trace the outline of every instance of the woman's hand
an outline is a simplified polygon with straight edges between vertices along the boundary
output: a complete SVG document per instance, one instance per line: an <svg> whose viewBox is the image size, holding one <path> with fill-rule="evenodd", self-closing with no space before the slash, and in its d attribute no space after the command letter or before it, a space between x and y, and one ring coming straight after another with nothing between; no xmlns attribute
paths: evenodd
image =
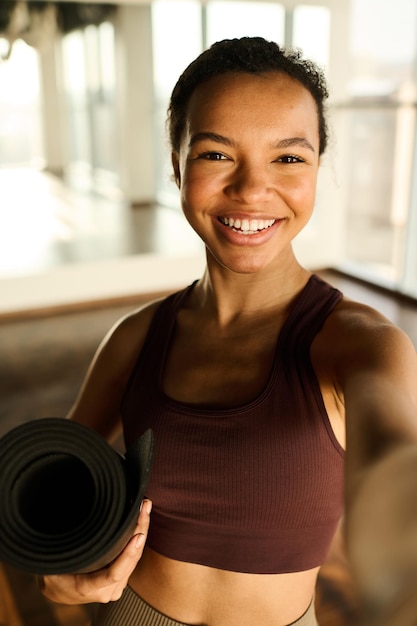
<svg viewBox="0 0 417 626"><path fill-rule="evenodd" d="M350 551L353 576L362 599L364 618L360 626L410 626L417 623L417 446L413 443L397 445L366 473L352 508L349 520L350 530Z"/></svg>
<svg viewBox="0 0 417 626"><path fill-rule="evenodd" d="M85 574L68 574L39 577L39 586L42 593L49 599L57 603L70 604L105 603L119 599L130 577L143 553L149 527L152 504L150 500L144 500L134 533L130 541L118 557L108 566L100 570Z"/></svg>
<svg viewBox="0 0 417 626"><path fill-rule="evenodd" d="M411 578L407 585L404 584L404 589L392 602L388 602L377 608L371 607L368 611L364 611L366 615L361 623L361 626L410 626L417 623L417 582L416 578Z"/></svg>

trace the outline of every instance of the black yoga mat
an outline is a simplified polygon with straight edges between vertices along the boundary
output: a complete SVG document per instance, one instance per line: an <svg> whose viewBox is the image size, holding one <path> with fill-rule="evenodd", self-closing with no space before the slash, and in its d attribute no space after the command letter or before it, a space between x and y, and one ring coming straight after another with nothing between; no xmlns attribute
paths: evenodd
<svg viewBox="0 0 417 626"><path fill-rule="evenodd" d="M122 550L130 538L135 527L149 476L153 454L153 433L148 429L123 457L91 429L67 419L51 417L34 420L14 428L0 439L0 559L22 570L35 574L83 573L96 570L110 563Z"/></svg>

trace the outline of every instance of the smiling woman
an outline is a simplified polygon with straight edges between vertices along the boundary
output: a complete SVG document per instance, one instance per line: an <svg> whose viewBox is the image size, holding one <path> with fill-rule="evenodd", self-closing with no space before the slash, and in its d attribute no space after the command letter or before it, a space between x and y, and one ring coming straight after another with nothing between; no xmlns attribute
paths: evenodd
<svg viewBox="0 0 417 626"><path fill-rule="evenodd" d="M273 626L316 626L314 595L318 573L325 560L346 504L347 536L365 608L372 607L371 623L382 625L388 601L391 612L403 598L416 618L414 601L400 583L405 572L417 581L417 554L397 543L401 528L410 528L410 538L417 528L414 512L399 502L395 481L408 484L403 493L417 489L417 473L408 470L417 464L417 356L409 339L377 311L344 298L341 292L301 266L293 250L293 241L308 222L313 211L320 159L328 140L323 106L328 94L322 73L314 64L259 37L220 41L202 54L183 72L174 89L169 110L172 162L184 214L205 245L207 262L202 276L186 288L123 317L102 342L69 417L98 431L109 440L122 430L127 447L150 427L155 435L155 458L145 500L132 539L110 566L90 574L45 576L41 586L46 597L62 603L101 602L94 626L142 625ZM376 566L382 563L399 597L387 596ZM390 523L376 531L373 505L387 513ZM387 486L385 466L386 460L393 483ZM393 556L400 545L400 566ZM344 463L344 446L349 448L348 463Z"/></svg>

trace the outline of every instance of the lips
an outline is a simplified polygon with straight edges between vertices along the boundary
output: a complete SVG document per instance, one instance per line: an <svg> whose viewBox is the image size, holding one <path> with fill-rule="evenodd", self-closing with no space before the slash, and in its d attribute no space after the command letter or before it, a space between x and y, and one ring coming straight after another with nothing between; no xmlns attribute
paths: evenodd
<svg viewBox="0 0 417 626"><path fill-rule="evenodd" d="M247 235L255 234L263 231L271 227L277 220L271 219L267 220L261 219L245 219L247 218L239 219L240 218L235 219L230 217L218 217L219 221L224 225L232 229L236 232Z"/></svg>

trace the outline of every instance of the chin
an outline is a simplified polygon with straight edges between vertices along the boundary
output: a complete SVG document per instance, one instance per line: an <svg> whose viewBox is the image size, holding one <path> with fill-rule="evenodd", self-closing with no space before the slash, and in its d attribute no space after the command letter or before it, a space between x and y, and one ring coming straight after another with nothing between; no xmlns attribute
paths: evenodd
<svg viewBox="0 0 417 626"><path fill-rule="evenodd" d="M236 274L243 275L254 275L266 271L271 270L273 266L271 260L255 258L250 258L249 255L245 258L241 258L233 260L231 259L219 259L218 257L214 257L215 261L224 268Z"/></svg>
<svg viewBox="0 0 417 626"><path fill-rule="evenodd" d="M217 255L215 251L208 249L208 252L217 264L237 274L245 274L243 275L258 274L264 272L273 272L278 270L288 263L289 260L293 260L294 256L291 243L282 248L277 246L272 250L263 250L265 251L250 249L242 250L239 252L234 251L226 253L221 249Z"/></svg>

